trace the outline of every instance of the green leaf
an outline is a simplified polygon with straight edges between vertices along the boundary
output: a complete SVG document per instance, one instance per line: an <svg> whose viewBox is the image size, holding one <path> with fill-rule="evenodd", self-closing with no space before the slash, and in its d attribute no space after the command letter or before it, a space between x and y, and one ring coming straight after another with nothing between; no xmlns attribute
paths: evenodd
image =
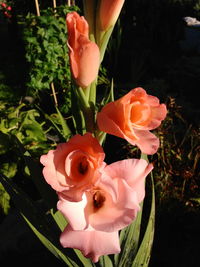
<svg viewBox="0 0 200 267"><path fill-rule="evenodd" d="M42 198L45 202L47 206L49 209L53 207L54 208L56 207L57 197L56 193L55 192L46 182L42 174L42 165L38 162L33 159L28 151L26 151L21 143L16 136L12 136L13 141L16 143L22 155L29 170L30 174L30 176L32 180L40 194Z"/></svg>
<svg viewBox="0 0 200 267"><path fill-rule="evenodd" d="M64 254L51 242L42 234L41 234L23 214L21 214L24 219L35 234L47 249L58 258L63 260L67 265L67 266L72 267L80 267L75 262Z"/></svg>
<svg viewBox="0 0 200 267"><path fill-rule="evenodd" d="M50 211L52 216L56 222L62 232L67 225L67 222L65 218L60 211L56 210L58 211L54 212L54 209L51 209Z"/></svg>
<svg viewBox="0 0 200 267"><path fill-rule="evenodd" d="M83 266L91 267L90 266L92 267L96 265L92 263L90 259L84 257L80 250L76 249L74 249L75 252L78 257L83 264Z"/></svg>
<svg viewBox="0 0 200 267"><path fill-rule="evenodd" d="M71 132L67 124L65 119L63 117L61 113L57 107L56 108L60 121L61 125L62 125L63 133L65 139L68 140L70 135L71 135Z"/></svg>
<svg viewBox="0 0 200 267"><path fill-rule="evenodd" d="M113 264L109 256L105 255L103 256L101 256L99 262L101 266L102 267L113 267Z"/></svg>
<svg viewBox="0 0 200 267"><path fill-rule="evenodd" d="M114 26L113 26L111 27L106 31L102 32L101 31L100 42L100 61L101 63L104 57L105 52L110 38L114 28Z"/></svg>
<svg viewBox="0 0 200 267"><path fill-rule="evenodd" d="M59 135L60 138L64 139L62 131L55 122L55 118L54 120L53 117L54 115L56 116L56 120L58 120L58 114L51 114L51 116L50 116L46 113L38 106L37 105L37 109L41 110L39 111L42 112L46 119L48 119L52 124L55 129Z"/></svg>
<svg viewBox="0 0 200 267"><path fill-rule="evenodd" d="M10 207L10 197L9 195L5 190L2 184L0 182L0 207L2 210L4 214L8 214Z"/></svg>
<svg viewBox="0 0 200 267"><path fill-rule="evenodd" d="M16 208L22 213L35 225L39 225L40 229L39 230L46 234L50 233L51 238L53 239L57 239L57 235L59 235L59 230L56 224L53 224L49 221L47 219L44 215L44 214L36 205L25 192L18 187L13 181L2 174L0 174L0 181L9 195L10 195ZM50 223L53 230L49 232Z"/></svg>
<svg viewBox="0 0 200 267"><path fill-rule="evenodd" d="M151 208L149 217L145 233L142 241L136 256L133 262L132 267L137 267L139 266L148 267L151 255L151 253L153 242L154 235L155 219L155 194L153 176L151 172L151 181L152 193Z"/></svg>
<svg viewBox="0 0 200 267"><path fill-rule="evenodd" d="M137 252L138 247L139 243L140 233L141 223L143 207L143 202L141 205L141 208L137 215L136 219L132 222L132 224L122 230L120 234L120 238L121 248L122 250L120 254L116 254L114 258L115 260L115 264L120 267L125 266L129 266L130 262L132 262Z"/></svg>
<svg viewBox="0 0 200 267"><path fill-rule="evenodd" d="M10 178L14 177L17 171L17 163L13 162L6 162L1 164L0 165L0 169L1 167L0 172L1 172L6 176L9 178Z"/></svg>
<svg viewBox="0 0 200 267"><path fill-rule="evenodd" d="M141 204L141 208L137 215L136 219L132 223L132 224L120 231L121 253L114 256L115 265L118 267L129 266L137 267L139 266L143 266L147 267L150 258L153 239L154 233L155 207L155 197L153 179L151 175L151 186L152 190L151 195L152 195L151 204L151 208L149 212L149 218L143 238L141 236L141 224L144 212L144 207L142 202ZM146 160L148 163L148 156L145 154L141 154L141 158Z"/></svg>
<svg viewBox="0 0 200 267"><path fill-rule="evenodd" d="M22 191L19 187L4 175L0 175L0 181L4 187L11 197L15 206L20 212L21 214L33 231L44 245L56 256L63 260L64 262L72 264L71 266L78 267L82 265L77 264L72 260L68 256L68 254L79 262L79 261L73 249L67 250L62 248L59 242L59 238L60 232L58 227L56 223L48 218L46 213L39 208L29 197L26 193Z"/></svg>

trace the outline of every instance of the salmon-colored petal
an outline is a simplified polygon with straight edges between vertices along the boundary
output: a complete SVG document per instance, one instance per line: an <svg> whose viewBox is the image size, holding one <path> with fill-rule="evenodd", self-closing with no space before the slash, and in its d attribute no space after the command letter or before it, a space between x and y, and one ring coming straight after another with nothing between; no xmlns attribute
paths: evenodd
<svg viewBox="0 0 200 267"><path fill-rule="evenodd" d="M115 23L118 18L123 5L125 0L101 0L100 9L100 18L101 30L107 30L109 27L114 26Z"/></svg>
<svg viewBox="0 0 200 267"><path fill-rule="evenodd" d="M58 174L55 167L54 160L54 151L52 150L50 150L47 155L42 155L40 158L40 162L45 166L43 169L43 175L47 183L50 184L53 189L57 191L60 191L68 189L68 188L64 183L65 178L62 174L58 175Z"/></svg>
<svg viewBox="0 0 200 267"><path fill-rule="evenodd" d="M78 69L78 75L76 78L76 82L82 87L87 87L88 85L94 81L97 76L99 67L100 55L99 49L97 45L93 42L89 42L85 43L85 41L83 41L79 43L79 49L76 51L78 55L77 59Z"/></svg>
<svg viewBox="0 0 200 267"><path fill-rule="evenodd" d="M78 249L82 252L85 257L90 258L94 262L98 262L100 256L102 255L115 254L120 252L120 248L118 232L111 232L111 233L96 231L73 231L69 224L65 229L60 238L61 245L66 248L73 248Z"/></svg>
<svg viewBox="0 0 200 267"><path fill-rule="evenodd" d="M82 136L80 135L76 135L72 137L69 141L70 141L70 144L73 148L73 150L78 149L83 151L87 153L93 157L98 159L102 162L104 160L105 156L103 149L100 145L97 139L93 137L94 136L90 133L87 133Z"/></svg>
<svg viewBox="0 0 200 267"><path fill-rule="evenodd" d="M94 165L88 154L79 150L75 150L71 152L70 152L66 158L65 161L65 171L67 175L69 178L69 184L71 185L76 184L80 189L87 181L90 182L94 182L98 178L96 177L95 176L95 172L96 170Z"/></svg>
<svg viewBox="0 0 200 267"><path fill-rule="evenodd" d="M71 69L75 80L76 79L77 79L79 72L78 66L74 51L73 52L73 48L72 50L69 45L68 46L70 50L70 57L69 55Z"/></svg>
<svg viewBox="0 0 200 267"><path fill-rule="evenodd" d="M46 181L51 185L53 189L59 192L63 192L68 200L73 201L80 201L82 197L83 192L88 189L95 185L100 177L100 172L104 167L105 163L103 162L105 155L102 148L96 138L93 137L91 133L86 133L84 136L78 135L73 136L68 142L60 144L57 146L56 150L49 151L47 155L42 155L40 161L44 166L43 170L43 174Z"/></svg>
<svg viewBox="0 0 200 267"><path fill-rule="evenodd" d="M142 130L149 121L150 121L151 117L151 109L148 104L142 104L138 101L134 102L133 102L131 106L130 119L129 119L132 124L130 127L138 129L142 128Z"/></svg>
<svg viewBox="0 0 200 267"><path fill-rule="evenodd" d="M135 145L136 139L137 141L137 136L132 133L132 131L130 135L130 131L123 131L117 123L109 117L103 112L99 112L97 115L97 123L100 130L109 134L122 138L126 139L129 142L134 145ZM129 136L127 135L128 133L129 135Z"/></svg>
<svg viewBox="0 0 200 267"><path fill-rule="evenodd" d="M101 111L97 115L97 123L100 130L113 135L123 138L133 145L137 145L143 153L150 154L155 154L159 146L159 142L158 138L148 131L154 129L158 127L166 116L167 112L166 105L164 104L160 104L158 98L147 94L143 88L139 87L134 89L119 99L104 106Z"/></svg>
<svg viewBox="0 0 200 267"><path fill-rule="evenodd" d="M152 109L151 121L148 124L146 128L147 130L151 130L155 129L160 126L161 123L165 118L167 114L167 109L165 104L162 104L158 106L153 108Z"/></svg>
<svg viewBox="0 0 200 267"><path fill-rule="evenodd" d="M79 16L78 12L69 12L66 17L66 21L68 32L68 40L67 44L69 48L70 65L72 74L75 81L78 85L82 87L86 87L93 82L96 78L98 74L99 67L100 61L100 52L98 46L93 42L89 41L89 27L87 22L84 17Z"/></svg>
<svg viewBox="0 0 200 267"><path fill-rule="evenodd" d="M124 133L123 133L118 125L118 124L114 123L116 122L110 118L103 112L99 112L97 115L97 123L100 130L105 132L116 136L122 138L124 138Z"/></svg>

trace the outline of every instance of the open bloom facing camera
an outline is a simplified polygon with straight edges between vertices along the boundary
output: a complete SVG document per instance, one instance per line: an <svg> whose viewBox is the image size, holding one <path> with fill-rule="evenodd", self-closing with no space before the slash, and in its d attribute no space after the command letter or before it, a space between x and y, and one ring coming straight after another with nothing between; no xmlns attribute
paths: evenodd
<svg viewBox="0 0 200 267"><path fill-rule="evenodd" d="M154 96L148 95L143 88L135 88L125 95L119 99L115 101L109 103L103 107L101 111L97 115L97 120L98 126L100 130L105 132L125 139L130 143L139 147L143 153L148 154L155 154L159 146L159 139L153 134L148 130L152 130L156 128L160 125L162 120L166 117L167 110L165 104L160 104L158 98Z"/></svg>
<svg viewBox="0 0 200 267"><path fill-rule="evenodd" d="M98 261L98 257L101 255L119 252L119 244L117 232L131 223L135 218L140 208L139 203L143 200L145 193L145 178L153 168L152 164L148 164L144 159L126 159L106 166L101 171L101 175L98 185L84 192L82 200L78 202L72 202L67 200L62 192L58 193L59 199L57 207L67 219L69 224L62 234L60 239L61 243L64 247L74 247L80 249L86 257L92 257L93 261ZM96 243L95 236L102 236ZM76 237L81 233L83 239ZM70 235L74 237L72 241ZM108 238L110 242L106 242Z"/></svg>
<svg viewBox="0 0 200 267"><path fill-rule="evenodd" d="M59 144L56 150L50 150L47 155L42 155L40 161L44 165L43 172L44 177L48 183L52 186L53 189L64 194L66 199L73 201L79 201L82 199L82 195L85 190L93 186L99 179L100 171L104 164L103 161L105 156L102 148L99 144L97 140L89 132L83 136L77 135L73 136L69 141L65 143Z"/></svg>

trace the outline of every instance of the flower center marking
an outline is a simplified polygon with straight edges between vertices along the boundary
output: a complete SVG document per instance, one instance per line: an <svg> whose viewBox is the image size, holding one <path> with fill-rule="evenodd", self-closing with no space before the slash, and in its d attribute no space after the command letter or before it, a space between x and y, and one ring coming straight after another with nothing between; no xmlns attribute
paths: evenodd
<svg viewBox="0 0 200 267"><path fill-rule="evenodd" d="M93 202L94 208L101 208L103 205L106 199L101 193L100 191L96 191L94 195L93 196Z"/></svg>
<svg viewBox="0 0 200 267"><path fill-rule="evenodd" d="M80 162L78 166L78 169L79 173L83 175L87 172L88 168L88 162L86 158L84 157L83 157Z"/></svg>

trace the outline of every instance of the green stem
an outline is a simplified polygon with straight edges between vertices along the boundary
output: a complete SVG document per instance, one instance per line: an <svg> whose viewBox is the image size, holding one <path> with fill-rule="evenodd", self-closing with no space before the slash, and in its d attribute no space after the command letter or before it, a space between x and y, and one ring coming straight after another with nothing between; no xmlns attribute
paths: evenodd
<svg viewBox="0 0 200 267"><path fill-rule="evenodd" d="M90 86L89 102L90 106L92 105L94 108L96 104L96 92L97 78Z"/></svg>
<svg viewBox="0 0 200 267"><path fill-rule="evenodd" d="M88 108L89 107L89 103L85 94L82 88L80 87L78 87L77 90L78 99L79 99L82 106L83 107Z"/></svg>
<svg viewBox="0 0 200 267"><path fill-rule="evenodd" d="M82 88L80 87L78 88L77 89L77 97L80 102L80 106L83 113L84 118L85 122L86 130L88 132L94 133L95 129L95 108L92 106L96 103L94 102L88 102L87 98ZM92 86L91 86L90 91L91 93L91 90Z"/></svg>

